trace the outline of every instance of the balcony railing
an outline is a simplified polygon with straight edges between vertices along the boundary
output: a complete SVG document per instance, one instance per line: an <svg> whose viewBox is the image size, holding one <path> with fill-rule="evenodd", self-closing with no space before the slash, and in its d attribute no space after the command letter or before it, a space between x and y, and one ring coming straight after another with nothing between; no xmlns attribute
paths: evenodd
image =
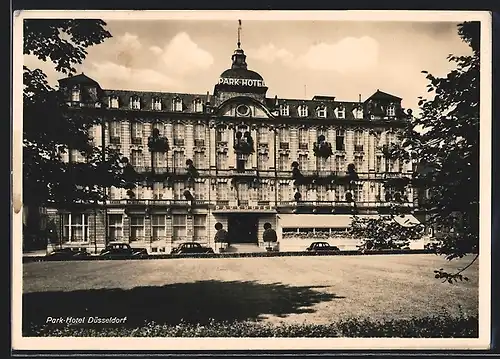
<svg viewBox="0 0 500 359"><path fill-rule="evenodd" d="M131 138L131 143L135 145L141 145L142 143L142 138L134 137Z"/></svg>
<svg viewBox="0 0 500 359"><path fill-rule="evenodd" d="M283 150L289 150L289 143L287 142L280 142L279 148Z"/></svg>
<svg viewBox="0 0 500 359"><path fill-rule="evenodd" d="M365 151L363 149L363 145L354 145L354 151L357 152L361 152Z"/></svg>
<svg viewBox="0 0 500 359"><path fill-rule="evenodd" d="M204 147L205 145L205 140L203 139L195 139L194 142L195 147Z"/></svg>
<svg viewBox="0 0 500 359"><path fill-rule="evenodd" d="M299 143L299 149L302 150L308 150L308 143Z"/></svg>
<svg viewBox="0 0 500 359"><path fill-rule="evenodd" d="M120 144L121 140L120 137L112 136L110 138L110 143L113 144Z"/></svg>
<svg viewBox="0 0 500 359"><path fill-rule="evenodd" d="M229 206L229 202L231 201L228 200L217 200L216 203L217 206Z"/></svg>
<svg viewBox="0 0 500 359"><path fill-rule="evenodd" d="M185 142L183 138L174 138L173 142L174 146L184 146Z"/></svg>

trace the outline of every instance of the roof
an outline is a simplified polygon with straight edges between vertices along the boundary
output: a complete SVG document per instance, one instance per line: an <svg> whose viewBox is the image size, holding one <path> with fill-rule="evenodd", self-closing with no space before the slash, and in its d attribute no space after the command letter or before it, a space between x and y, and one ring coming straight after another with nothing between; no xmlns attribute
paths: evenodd
<svg viewBox="0 0 500 359"><path fill-rule="evenodd" d="M77 75L71 76L58 80L59 83L69 83L88 84L95 85L99 87L100 87L98 82L87 76L82 72L82 73Z"/></svg>
<svg viewBox="0 0 500 359"><path fill-rule="evenodd" d="M224 71L220 76L222 78L229 78L246 79L263 80L262 76L256 72L254 71L243 68L232 68Z"/></svg>
<svg viewBox="0 0 500 359"><path fill-rule="evenodd" d="M378 90L365 101L374 100L393 100L398 101L403 99L385 92L381 91L378 89L376 89Z"/></svg>

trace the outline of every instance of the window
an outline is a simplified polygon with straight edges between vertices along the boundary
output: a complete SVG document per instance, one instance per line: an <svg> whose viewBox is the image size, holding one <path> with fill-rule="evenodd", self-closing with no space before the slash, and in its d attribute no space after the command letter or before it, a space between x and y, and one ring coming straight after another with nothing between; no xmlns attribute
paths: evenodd
<svg viewBox="0 0 500 359"><path fill-rule="evenodd" d="M278 130L279 142L288 143L289 143L290 138L289 137L289 130L285 128L281 128Z"/></svg>
<svg viewBox="0 0 500 359"><path fill-rule="evenodd" d="M138 96L132 96L130 99L130 108L133 109L139 110L141 108L141 104L140 99Z"/></svg>
<svg viewBox="0 0 500 359"><path fill-rule="evenodd" d="M157 240L166 239L166 215L152 215L151 218L152 236L153 240Z"/></svg>
<svg viewBox="0 0 500 359"><path fill-rule="evenodd" d="M345 187L342 185L337 185L335 188L335 201L345 201Z"/></svg>
<svg viewBox="0 0 500 359"><path fill-rule="evenodd" d="M185 128L183 124L177 123L173 125L173 139L174 145L179 146L184 146Z"/></svg>
<svg viewBox="0 0 500 359"><path fill-rule="evenodd" d="M327 190L326 186L322 185L318 186L317 186L316 192L318 202L319 201L328 201Z"/></svg>
<svg viewBox="0 0 500 359"><path fill-rule="evenodd" d="M345 156L335 156L335 168L336 172L343 172L346 170L345 163L346 161Z"/></svg>
<svg viewBox="0 0 500 359"><path fill-rule="evenodd" d="M302 105L298 107L298 111L299 117L307 117L308 115L308 107L306 105Z"/></svg>
<svg viewBox="0 0 500 359"><path fill-rule="evenodd" d="M302 197L301 198L302 201L307 201L309 198L310 197L309 194L308 186L304 185L300 185L298 188L298 192L300 193Z"/></svg>
<svg viewBox="0 0 500 359"><path fill-rule="evenodd" d="M358 119L363 119L363 108L361 107L357 107L354 112L355 118Z"/></svg>
<svg viewBox="0 0 500 359"><path fill-rule="evenodd" d="M153 199L162 199L163 196L164 186L163 182L154 182L153 185Z"/></svg>
<svg viewBox="0 0 500 359"><path fill-rule="evenodd" d="M342 106L341 106L336 109L337 113L337 118L342 119L346 118L345 117L345 108Z"/></svg>
<svg viewBox="0 0 500 359"><path fill-rule="evenodd" d="M110 241L121 240L123 235L123 219L121 214L109 214L108 217L108 236Z"/></svg>
<svg viewBox="0 0 500 359"><path fill-rule="evenodd" d="M172 100L172 107L173 111L180 112L183 110L182 105L182 99L178 97L177 97Z"/></svg>
<svg viewBox="0 0 500 359"><path fill-rule="evenodd" d="M292 187L290 184L286 183L280 183L279 188L279 199L282 201L290 201L293 199L292 192Z"/></svg>
<svg viewBox="0 0 500 359"><path fill-rule="evenodd" d="M281 171L285 171L289 170L289 166L288 161L289 163L289 158L288 154L281 154L279 155L278 164L278 169Z"/></svg>
<svg viewBox="0 0 500 359"><path fill-rule="evenodd" d="M385 141L386 139L386 145L396 144L396 134L394 132L390 131L388 131L387 133L386 131L386 136Z"/></svg>
<svg viewBox="0 0 500 359"><path fill-rule="evenodd" d="M157 111L161 111L162 107L162 102L160 98L156 97L155 96L152 100L152 109Z"/></svg>
<svg viewBox="0 0 500 359"><path fill-rule="evenodd" d="M205 199L206 189L206 184L202 182L195 182L194 185L194 198L198 200L203 200Z"/></svg>
<svg viewBox="0 0 500 359"><path fill-rule="evenodd" d="M154 129L158 130L158 132L159 136L163 136L165 131L165 124L156 120L156 121L152 123L152 129Z"/></svg>
<svg viewBox="0 0 500 359"><path fill-rule="evenodd" d="M183 200L186 198L183 196L184 188L184 183L182 182L176 181L178 182L174 182L173 187L173 194L174 200Z"/></svg>
<svg viewBox="0 0 500 359"><path fill-rule="evenodd" d="M219 169L227 169L227 159L228 157L226 153L222 152L218 152L216 155L216 168Z"/></svg>
<svg viewBox="0 0 500 359"><path fill-rule="evenodd" d="M298 160L299 165L299 169L303 171L307 171L308 169L308 156L306 155L299 155Z"/></svg>
<svg viewBox="0 0 500 359"><path fill-rule="evenodd" d="M207 240L206 225L207 216L203 214L204 215L200 214L198 215L194 215L193 218L194 236L194 240Z"/></svg>
<svg viewBox="0 0 500 359"><path fill-rule="evenodd" d="M203 112L203 104L201 99L195 99L193 104L194 108L194 112L201 113L199 112Z"/></svg>
<svg viewBox="0 0 500 359"><path fill-rule="evenodd" d="M316 113L317 117L324 118L328 117L327 116L327 111L325 106L321 106L316 109Z"/></svg>
<svg viewBox="0 0 500 359"><path fill-rule="evenodd" d="M174 158L173 156L174 163L174 167L177 168L184 168L185 166L185 157L184 152L180 151L174 151Z"/></svg>
<svg viewBox="0 0 500 359"><path fill-rule="evenodd" d="M89 239L89 218L88 214L77 213L71 214L63 214L63 238L70 242L87 242Z"/></svg>
<svg viewBox="0 0 500 359"><path fill-rule="evenodd" d="M258 130L258 143L261 144L268 144L268 137L269 131L268 129L264 127L260 127Z"/></svg>
<svg viewBox="0 0 500 359"><path fill-rule="evenodd" d="M81 98L81 96L80 89L78 87L74 87L72 90L71 95L71 101L74 102L80 102Z"/></svg>
<svg viewBox="0 0 500 359"><path fill-rule="evenodd" d="M267 153L259 153L258 156L258 169L260 170L264 170L268 169L268 163L269 157Z"/></svg>
<svg viewBox="0 0 500 359"><path fill-rule="evenodd" d="M138 150L132 150L131 153L131 165L134 167L142 167L143 165L143 155L142 151Z"/></svg>
<svg viewBox="0 0 500 359"><path fill-rule="evenodd" d="M329 160L323 157L317 157L317 166L318 166L317 170L321 172L324 172L328 170L327 165Z"/></svg>
<svg viewBox="0 0 500 359"><path fill-rule="evenodd" d="M195 168L200 169L206 167L204 166L205 160L205 153L203 152L195 152L193 158L193 164Z"/></svg>
<svg viewBox="0 0 500 359"><path fill-rule="evenodd" d="M247 183L239 183L237 184L238 192L238 197L240 200L241 201L248 201L249 199L249 187Z"/></svg>
<svg viewBox="0 0 500 359"><path fill-rule="evenodd" d="M262 185L260 189L258 191L258 200L261 201L269 201L269 186L265 185Z"/></svg>
<svg viewBox="0 0 500 359"><path fill-rule="evenodd" d="M156 168L165 168L166 166L166 153L162 152L152 152L151 154L153 157L153 163L155 167Z"/></svg>
<svg viewBox="0 0 500 359"><path fill-rule="evenodd" d="M389 105L387 109L387 116L395 116L395 106L393 105Z"/></svg>
<svg viewBox="0 0 500 359"><path fill-rule="evenodd" d="M73 149L69 151L69 157L71 162L76 163L81 163L86 162L86 159L84 155L78 150Z"/></svg>
<svg viewBox="0 0 500 359"><path fill-rule="evenodd" d="M281 104L280 107L280 116L289 116L289 105L283 104Z"/></svg>
<svg viewBox="0 0 500 359"><path fill-rule="evenodd" d="M143 131L143 127L142 123L138 122L132 122L131 125L131 134L132 144L140 144L142 143Z"/></svg>
<svg viewBox="0 0 500 359"><path fill-rule="evenodd" d="M217 143L222 142L227 143L228 141L227 133L224 127L218 127L216 130L216 141Z"/></svg>
<svg viewBox="0 0 500 359"><path fill-rule="evenodd" d="M130 219L130 240L133 241L144 240L145 234L145 223L144 216L131 216Z"/></svg>
<svg viewBox="0 0 500 359"><path fill-rule="evenodd" d="M204 125L200 124L196 124L195 126L194 124L194 139L196 144L196 141L204 140L205 138L205 129Z"/></svg>
<svg viewBox="0 0 500 359"><path fill-rule="evenodd" d="M216 191L217 193L217 200L227 200L228 198L228 194L229 190L228 187L228 183L223 182L221 183L217 183Z"/></svg>
<svg viewBox="0 0 500 359"><path fill-rule="evenodd" d="M345 149L345 145L344 141L345 135L345 131L343 130L337 130L336 133L336 150L339 151L344 151Z"/></svg>
<svg viewBox="0 0 500 359"><path fill-rule="evenodd" d="M118 138L118 140L121 136L121 123L118 121L111 121L109 127L110 137L113 138Z"/></svg>
<svg viewBox="0 0 500 359"><path fill-rule="evenodd" d="M354 157L354 162L355 168L357 172L361 172L362 171L363 163L363 157L361 156L358 156Z"/></svg>
<svg viewBox="0 0 500 359"><path fill-rule="evenodd" d="M307 146L307 145L309 141L309 134L307 129L303 128L299 129L299 149L300 147L300 146L305 144ZM305 148L303 149L308 149L306 148L308 147Z"/></svg>
<svg viewBox="0 0 500 359"><path fill-rule="evenodd" d="M362 152L363 150L363 131L359 130L355 130L357 131L354 131L354 151L357 152Z"/></svg>
<svg viewBox="0 0 500 359"><path fill-rule="evenodd" d="M386 172L396 172L396 165L395 167L396 162L395 159L386 158Z"/></svg>
<svg viewBox="0 0 500 359"><path fill-rule="evenodd" d="M382 168L382 157L380 156L376 156L375 167L375 171L377 172L381 172Z"/></svg>
<svg viewBox="0 0 500 359"><path fill-rule="evenodd" d="M112 96L111 98L110 96L109 107L112 108L119 108L119 101L117 96Z"/></svg>
<svg viewBox="0 0 500 359"><path fill-rule="evenodd" d="M173 240L186 240L187 238L187 216L182 214L173 214L172 217L173 223L172 227L173 231L172 236Z"/></svg>

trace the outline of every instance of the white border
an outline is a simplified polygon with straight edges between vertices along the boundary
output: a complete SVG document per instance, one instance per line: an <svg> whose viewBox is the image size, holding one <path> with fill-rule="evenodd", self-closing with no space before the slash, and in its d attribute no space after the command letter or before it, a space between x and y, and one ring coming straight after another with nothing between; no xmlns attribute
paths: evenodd
<svg viewBox="0 0 500 359"><path fill-rule="evenodd" d="M281 350L385 349L488 349L490 344L491 316L490 309L491 287L491 136L491 79L492 63L491 14L487 12L437 11L216 11L72 11L65 10L50 11L16 11L13 16L13 117L13 215L12 262L13 266L12 307L12 348L18 350L216 350ZM90 18L109 20L241 20L362 21L415 21L430 22L453 21L481 21L481 49L480 156L481 160L480 173L480 228L479 289L479 339L408 339L386 338L382 339L276 338L263 339L251 338L32 338L23 338L21 333L22 263L22 213L21 209L22 187L22 75L21 66L23 62L22 45L23 34L22 20L29 18Z"/></svg>

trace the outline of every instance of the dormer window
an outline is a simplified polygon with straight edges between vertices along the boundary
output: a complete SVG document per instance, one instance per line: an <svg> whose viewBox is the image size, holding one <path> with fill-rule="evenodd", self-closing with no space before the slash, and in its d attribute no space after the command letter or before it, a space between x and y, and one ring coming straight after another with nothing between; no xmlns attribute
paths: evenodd
<svg viewBox="0 0 500 359"><path fill-rule="evenodd" d="M172 107L173 111L180 112L182 111L182 99L178 97L177 97L172 100Z"/></svg>
<svg viewBox="0 0 500 359"><path fill-rule="evenodd" d="M320 106L316 109L316 113L317 117L322 118L326 118L327 114L327 111L325 106Z"/></svg>
<svg viewBox="0 0 500 359"><path fill-rule="evenodd" d="M132 96L130 99L130 108L132 109L139 110L141 106L140 98L137 96Z"/></svg>
<svg viewBox="0 0 500 359"><path fill-rule="evenodd" d="M73 87L71 94L71 101L74 102L80 102L81 100L81 93L79 87L75 86L76 87Z"/></svg>
<svg viewBox="0 0 500 359"><path fill-rule="evenodd" d="M197 98L198 99L195 99L193 104L194 106L194 110L196 113L200 113L203 112L203 104L201 99Z"/></svg>
<svg viewBox="0 0 500 359"><path fill-rule="evenodd" d="M342 119L346 118L345 117L345 108L342 106L341 106L337 108L336 111L337 118Z"/></svg>
<svg viewBox="0 0 500 359"><path fill-rule="evenodd" d="M280 116L289 116L289 105L285 104L281 104L280 107Z"/></svg>
<svg viewBox="0 0 500 359"><path fill-rule="evenodd" d="M308 107L306 105L302 105L298 107L298 111L299 117L307 117L308 115Z"/></svg>
<svg viewBox="0 0 500 359"><path fill-rule="evenodd" d="M154 97L152 100L152 109L157 111L161 111L162 107L162 103L160 98L158 97Z"/></svg>
<svg viewBox="0 0 500 359"><path fill-rule="evenodd" d="M357 107L354 112L355 118L358 119L363 119L363 108L361 107Z"/></svg>
<svg viewBox="0 0 500 359"><path fill-rule="evenodd" d="M112 108L118 108L119 106L119 104L118 97L114 95L110 97L109 103L109 107Z"/></svg>
<svg viewBox="0 0 500 359"><path fill-rule="evenodd" d="M395 106L393 105L389 105L387 109L387 116L395 116Z"/></svg>

